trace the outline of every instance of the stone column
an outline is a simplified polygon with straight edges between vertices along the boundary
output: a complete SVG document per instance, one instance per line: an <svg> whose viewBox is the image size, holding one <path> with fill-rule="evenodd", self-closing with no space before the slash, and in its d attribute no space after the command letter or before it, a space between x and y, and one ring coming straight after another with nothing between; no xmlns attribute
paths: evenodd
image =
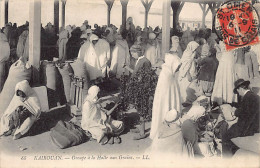
<svg viewBox="0 0 260 168"><path fill-rule="evenodd" d="M8 8L9 4L8 6L8 0L5 0L5 5L4 9L5 15L5 24L8 23Z"/></svg>
<svg viewBox="0 0 260 168"><path fill-rule="evenodd" d="M114 1L115 0L105 0L105 1L107 5L107 26L111 25L110 24L111 11Z"/></svg>
<svg viewBox="0 0 260 168"><path fill-rule="evenodd" d="M205 25L205 21L206 15L207 15L210 8L208 7L207 9L206 5L208 4L202 3L204 4L200 3L199 4L202 10L202 28L203 28L207 27Z"/></svg>
<svg viewBox="0 0 260 168"><path fill-rule="evenodd" d="M169 0L165 0L163 3L163 7L162 24L162 57L164 60L165 54L169 51L170 43L170 17L171 1Z"/></svg>
<svg viewBox="0 0 260 168"><path fill-rule="evenodd" d="M61 0L61 5L62 9L61 14L61 27L65 28L65 12L66 0Z"/></svg>
<svg viewBox="0 0 260 168"><path fill-rule="evenodd" d="M59 0L54 0L54 23L53 21L54 25L56 34L60 33L59 32Z"/></svg>
<svg viewBox="0 0 260 168"><path fill-rule="evenodd" d="M120 0L122 7L122 29L124 30L126 27L127 11L127 5L129 0Z"/></svg>
<svg viewBox="0 0 260 168"><path fill-rule="evenodd" d="M39 73L40 61L41 41L41 1L39 0L30 0L29 17L29 58L29 62L33 67L32 78L32 82L35 86L36 85L39 83Z"/></svg>

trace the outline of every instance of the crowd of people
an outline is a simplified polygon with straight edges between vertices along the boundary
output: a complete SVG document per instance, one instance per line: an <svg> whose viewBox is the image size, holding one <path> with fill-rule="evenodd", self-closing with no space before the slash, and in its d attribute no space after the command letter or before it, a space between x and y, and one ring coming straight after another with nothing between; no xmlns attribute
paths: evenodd
<svg viewBox="0 0 260 168"><path fill-rule="evenodd" d="M133 24L133 19L128 17L125 28L121 26L119 30L115 25L101 26L95 24L93 29L86 19L81 27L69 26L61 28L58 34L50 23L41 31L41 60L59 60L60 62L79 61L84 64L87 77L90 83L89 88L82 106L82 119L81 128L91 133L92 137L102 144L110 143L120 143L120 134L124 128L124 122L111 119L111 114L115 108L107 111L98 104L98 95L101 90L96 84L107 78L115 79L120 86L120 78L124 75L134 76L142 69L156 69L159 78L155 92L153 102L150 136L152 140L151 151L162 152L168 152L183 156L203 156L199 142L206 142L211 145L215 136L214 128L210 128L209 123L219 124L226 119L224 114L228 113L238 119L237 123L221 129L222 151L225 156L232 154L238 149L230 139L237 137L249 136L259 133L259 97L250 90L250 82L260 79L259 72L260 54L258 46L248 46L230 51L226 49L224 42L209 28L204 28L197 31L183 30L171 31L170 51L162 56L162 30L158 27L154 28L150 27L142 28ZM10 131L19 125L15 133L15 139L20 138L38 118L40 109L37 98L26 81L21 81L16 87L14 98L20 97L17 106L8 107L1 118L1 135L11 135ZM9 23L1 29L0 38L0 61L1 69L0 73L2 86L7 72L2 70L7 61L13 63L18 59L28 60L29 56L28 51L29 46L28 42L29 22L17 28L16 24ZM207 124L203 128L199 127L200 119L208 115L218 107L221 115L213 119L211 117L207 118ZM133 140L146 138L143 127L134 130L137 134ZM10 118L15 118L15 115L22 116L22 120L27 126L16 123L9 124ZM224 113L223 106L229 106L230 111ZM28 121L23 117L29 117Z"/></svg>

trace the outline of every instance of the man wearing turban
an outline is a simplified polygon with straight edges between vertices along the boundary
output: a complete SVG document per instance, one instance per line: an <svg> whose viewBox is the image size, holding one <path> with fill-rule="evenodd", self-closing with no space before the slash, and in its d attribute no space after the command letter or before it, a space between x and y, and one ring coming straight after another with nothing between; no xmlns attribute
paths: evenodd
<svg viewBox="0 0 260 168"><path fill-rule="evenodd" d="M156 50L158 50L156 41L155 38L156 40L156 35L153 33L149 33L149 38L147 42L145 54L144 54L147 59L151 62L152 66L154 66L158 63L159 59L160 55L159 57L159 52Z"/></svg>
<svg viewBox="0 0 260 168"><path fill-rule="evenodd" d="M98 143L101 143L101 145L108 143L110 136L112 136L111 141L114 141L110 143L112 143L116 142L117 143L121 143L121 139L118 137L120 133L122 133L124 129L124 126L122 121L113 120L110 115L115 109L117 106L116 104L112 109L108 111L102 108L100 104L98 102L98 94L100 90L98 86L94 85L94 86L90 87L82 109L82 118L81 125L82 129L83 129L90 132L92 136L92 138L96 139ZM115 142L114 140L114 136L116 137Z"/></svg>
<svg viewBox="0 0 260 168"><path fill-rule="evenodd" d="M107 71L107 64L110 59L110 48L109 44L106 40L102 39L99 39L99 37L97 35L93 34L90 37L90 44L85 54L84 61L86 63L86 67L90 80L97 80L95 79L106 77Z"/></svg>

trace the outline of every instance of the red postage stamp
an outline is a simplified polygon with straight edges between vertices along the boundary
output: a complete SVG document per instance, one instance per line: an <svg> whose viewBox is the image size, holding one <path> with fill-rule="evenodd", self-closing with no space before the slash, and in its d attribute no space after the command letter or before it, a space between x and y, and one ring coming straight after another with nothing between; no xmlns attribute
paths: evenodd
<svg viewBox="0 0 260 168"><path fill-rule="evenodd" d="M215 27L217 31L218 36L223 39L223 40L226 45L226 50L230 50L241 47L255 44L259 42L258 31L259 21L258 14L252 5L250 1L239 1L235 0L237 1L229 1L221 5L219 9L217 10L215 18Z"/></svg>

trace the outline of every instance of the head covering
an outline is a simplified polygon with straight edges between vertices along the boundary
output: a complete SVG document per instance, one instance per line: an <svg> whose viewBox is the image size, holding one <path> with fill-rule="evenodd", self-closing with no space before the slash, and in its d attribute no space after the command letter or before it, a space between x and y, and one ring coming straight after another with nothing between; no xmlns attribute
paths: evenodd
<svg viewBox="0 0 260 168"><path fill-rule="evenodd" d="M71 31L72 29L70 25L67 25L65 28L66 30Z"/></svg>
<svg viewBox="0 0 260 168"><path fill-rule="evenodd" d="M177 36L172 36L171 39L172 43L172 47L171 47L170 51L177 52L179 44L179 37Z"/></svg>
<svg viewBox="0 0 260 168"><path fill-rule="evenodd" d="M87 33L85 33L81 35L80 38L83 39L87 39L88 37Z"/></svg>
<svg viewBox="0 0 260 168"><path fill-rule="evenodd" d="M0 33L0 42L8 42L8 40L5 34L4 33Z"/></svg>
<svg viewBox="0 0 260 168"><path fill-rule="evenodd" d="M239 80L235 81L234 85L235 85L233 92L236 94L237 94L237 89L241 86L248 86L250 83L250 81L246 81L243 79L237 79Z"/></svg>
<svg viewBox="0 0 260 168"><path fill-rule="evenodd" d="M205 114L205 108L201 106L197 105L193 105L190 110L189 110L187 114L188 118L193 120L195 121L199 118Z"/></svg>
<svg viewBox="0 0 260 168"><path fill-rule="evenodd" d="M92 30L91 29L87 29L86 32L87 33L92 33Z"/></svg>
<svg viewBox="0 0 260 168"><path fill-rule="evenodd" d="M182 65L180 69L180 74L179 74L182 78L186 76L187 72L189 71L192 66L193 62L193 60L196 54L195 51L199 46L198 42L192 41L188 43L187 47L182 56L181 61ZM194 75L193 73L192 75Z"/></svg>
<svg viewBox="0 0 260 168"><path fill-rule="evenodd" d="M20 96L14 95L9 105L5 111L1 119L0 131L0 135L9 130L10 128L9 121L10 123L10 117L12 114L17 108L17 107L22 106L26 108L36 119L38 119L41 113L41 108L39 99L36 93L30 86L28 81L26 80L24 80L16 84L15 91L16 94L18 89L19 90L25 93L26 97L27 96L25 100L23 102L20 98ZM23 136L28 131L36 120L30 120L29 123L22 123L21 127L17 128L14 134L15 135L19 134L20 132ZM27 126L25 129L25 125L27 125Z"/></svg>
<svg viewBox="0 0 260 168"><path fill-rule="evenodd" d="M126 22L128 23L132 23L133 21L132 17L128 17Z"/></svg>
<svg viewBox="0 0 260 168"><path fill-rule="evenodd" d="M201 57L205 57L209 56L210 52L209 54L209 48L208 44L204 44L202 47L201 53Z"/></svg>
<svg viewBox="0 0 260 168"><path fill-rule="evenodd" d="M228 104L222 104L224 105L220 105L220 108L222 112L225 119L225 120L230 121L232 121L236 119L236 116L233 116L231 112L232 112L232 106Z"/></svg>
<svg viewBox="0 0 260 168"><path fill-rule="evenodd" d="M131 46L130 51L131 52L136 52L134 53L138 52L141 52L142 50L142 46L138 44L135 44Z"/></svg>
<svg viewBox="0 0 260 168"><path fill-rule="evenodd" d="M97 35L93 34L91 34L90 39L91 42L95 40L98 40L99 38Z"/></svg>
<svg viewBox="0 0 260 168"><path fill-rule="evenodd" d="M91 100L93 100L93 98L95 98L98 94L100 90L98 86L94 85L90 87L88 91L87 98Z"/></svg>
<svg viewBox="0 0 260 168"><path fill-rule="evenodd" d="M82 23L85 25L88 25L88 20L86 20Z"/></svg>
<svg viewBox="0 0 260 168"><path fill-rule="evenodd" d="M153 33L149 33L149 38L150 40L154 40L156 38L156 34Z"/></svg>
<svg viewBox="0 0 260 168"><path fill-rule="evenodd" d="M137 30L141 31L141 27L139 26L137 26L136 29Z"/></svg>
<svg viewBox="0 0 260 168"><path fill-rule="evenodd" d="M154 30L155 35L156 34L159 34L161 31L158 25Z"/></svg>
<svg viewBox="0 0 260 168"><path fill-rule="evenodd" d="M40 110L40 103L36 93L30 86L28 81L26 80L24 80L16 84L15 91L15 95L18 96L17 93L18 90L22 91L26 96L27 98L25 102L24 103L28 110L34 115L38 117L41 111Z"/></svg>
<svg viewBox="0 0 260 168"><path fill-rule="evenodd" d="M166 122L172 122L176 120L177 118L178 120L178 113L175 109L171 109L173 110L168 111L165 116L164 119Z"/></svg>

